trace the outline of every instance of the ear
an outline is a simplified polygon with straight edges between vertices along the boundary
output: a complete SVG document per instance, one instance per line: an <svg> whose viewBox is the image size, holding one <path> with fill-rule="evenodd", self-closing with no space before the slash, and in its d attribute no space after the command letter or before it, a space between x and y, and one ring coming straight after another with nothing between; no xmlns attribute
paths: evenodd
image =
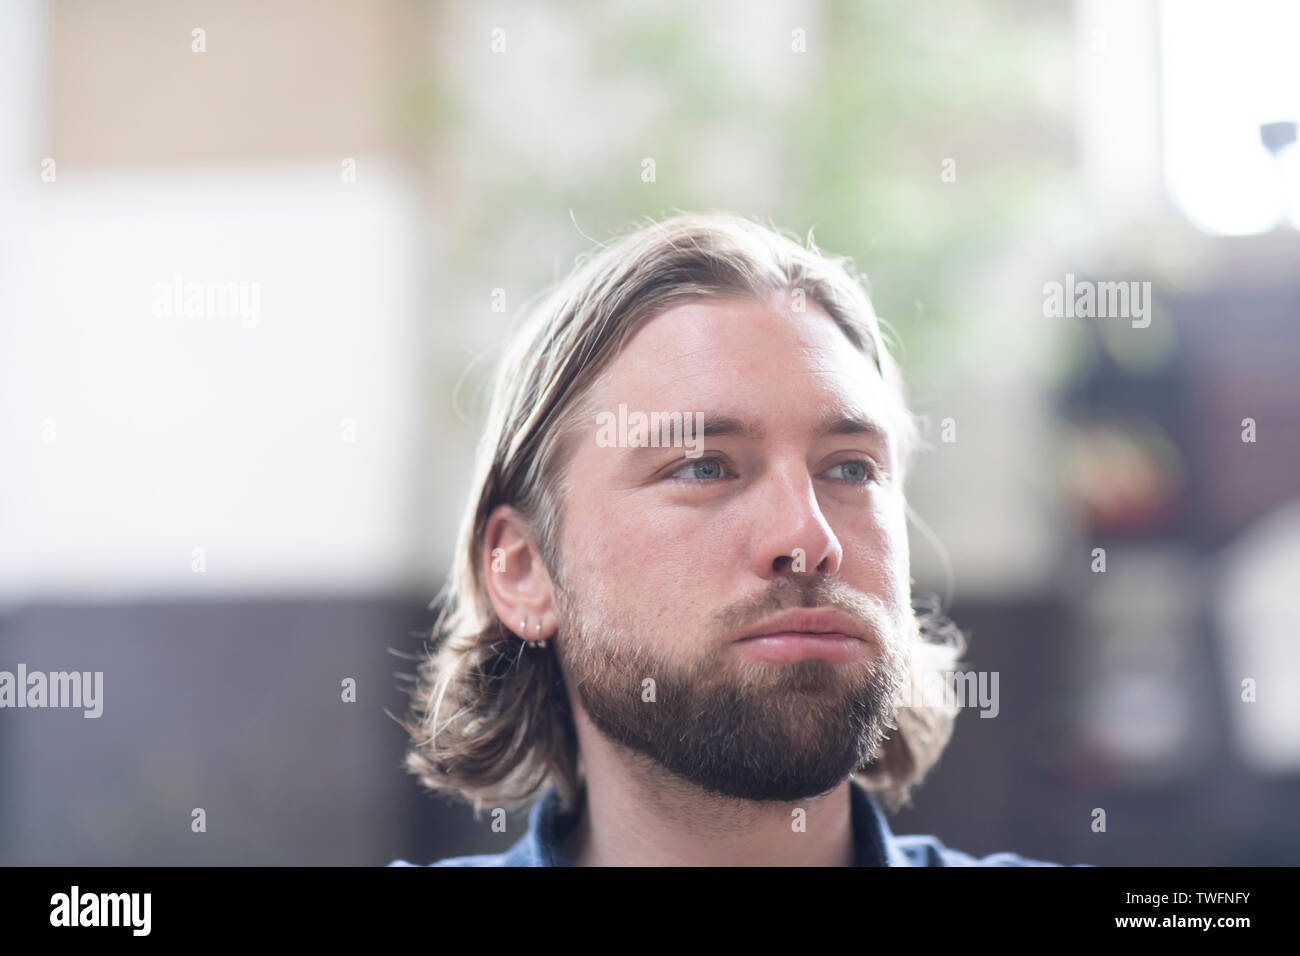
<svg viewBox="0 0 1300 956"><path fill-rule="evenodd" d="M535 542L530 524L518 510L508 505L500 505L490 514L485 527L483 558L483 578L493 608L508 630L527 640L547 640L556 628L553 585Z"/></svg>

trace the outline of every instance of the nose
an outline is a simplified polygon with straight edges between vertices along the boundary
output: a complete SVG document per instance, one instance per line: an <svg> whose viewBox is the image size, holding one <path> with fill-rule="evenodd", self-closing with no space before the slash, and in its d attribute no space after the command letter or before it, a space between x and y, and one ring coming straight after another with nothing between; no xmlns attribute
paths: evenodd
<svg viewBox="0 0 1300 956"><path fill-rule="evenodd" d="M838 574L843 558L843 549L820 508L813 483L805 464L801 461L786 468L775 468L763 479L761 492L755 499L753 569L761 578L770 579L780 575L800 575L815 572L828 575Z"/></svg>

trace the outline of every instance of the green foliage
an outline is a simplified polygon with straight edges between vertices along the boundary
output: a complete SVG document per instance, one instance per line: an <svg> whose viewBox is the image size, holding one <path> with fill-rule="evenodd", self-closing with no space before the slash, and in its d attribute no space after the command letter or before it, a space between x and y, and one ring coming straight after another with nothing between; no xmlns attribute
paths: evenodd
<svg viewBox="0 0 1300 956"><path fill-rule="evenodd" d="M455 123L438 122L435 148L453 155L453 169L474 168L469 204L475 226L447 265L450 276L500 272L500 253L527 224L550 231L572 218L586 235L602 240L641 217L720 207L769 220L835 253L850 255L871 280L877 311L897 329L906 345L904 364L941 375L976 310L994 309L974 292L986 267L1013 255L1042 215L1043 197L1070 175L1072 147L1067 90L1056 87L1069 53L1069 10L1065 4L939 2L912 4L837 0L822 7L813 23L789 23L759 11L740 37L704 4L657 5L634 12L620 5L550 6L558 29L581 31L582 63L565 65L563 82L541 74L518 81L555 85L544 122L553 132L543 144L514 129L513 104L478 115L426 92ZM544 250L531 265L537 286L550 280L556 255L562 271L590 243L571 226L572 248ZM568 137L601 143L588 157L548 148ZM642 182L642 161L650 156L656 165L656 182ZM941 181L942 162L955 159L956 182ZM792 51L793 29L806 31L806 52ZM477 160L491 156L489 176Z"/></svg>

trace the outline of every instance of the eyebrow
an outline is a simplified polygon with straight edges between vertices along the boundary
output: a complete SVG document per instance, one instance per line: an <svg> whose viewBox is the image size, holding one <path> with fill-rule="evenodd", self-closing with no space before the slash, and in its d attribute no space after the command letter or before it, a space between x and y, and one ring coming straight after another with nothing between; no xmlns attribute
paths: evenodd
<svg viewBox="0 0 1300 956"><path fill-rule="evenodd" d="M874 419L862 413L850 410L837 412L818 423L814 431L819 435L866 435L884 440L888 438L888 431ZM760 442L765 436L765 430L759 425L726 415L706 415L703 421L702 434L707 437L739 437Z"/></svg>

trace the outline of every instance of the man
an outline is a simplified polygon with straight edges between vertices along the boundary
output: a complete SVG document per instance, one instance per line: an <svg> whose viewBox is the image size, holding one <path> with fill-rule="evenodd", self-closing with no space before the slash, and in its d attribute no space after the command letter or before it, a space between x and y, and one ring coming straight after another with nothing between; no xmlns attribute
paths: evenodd
<svg viewBox="0 0 1300 956"><path fill-rule="evenodd" d="M482 810L523 806L539 793L526 835L504 854L447 859L438 865L901 865L1042 864L1007 853L977 860L927 836L893 836L873 795L894 808L935 763L952 733L953 706L909 706L909 693L955 663L963 642L912 609L903 483L918 438L896 364L885 349L867 293L846 262L731 214L692 214L645 226L592 254L532 312L500 367L433 653L422 663L407 728L414 738L406 766L430 789L457 794Z"/></svg>

